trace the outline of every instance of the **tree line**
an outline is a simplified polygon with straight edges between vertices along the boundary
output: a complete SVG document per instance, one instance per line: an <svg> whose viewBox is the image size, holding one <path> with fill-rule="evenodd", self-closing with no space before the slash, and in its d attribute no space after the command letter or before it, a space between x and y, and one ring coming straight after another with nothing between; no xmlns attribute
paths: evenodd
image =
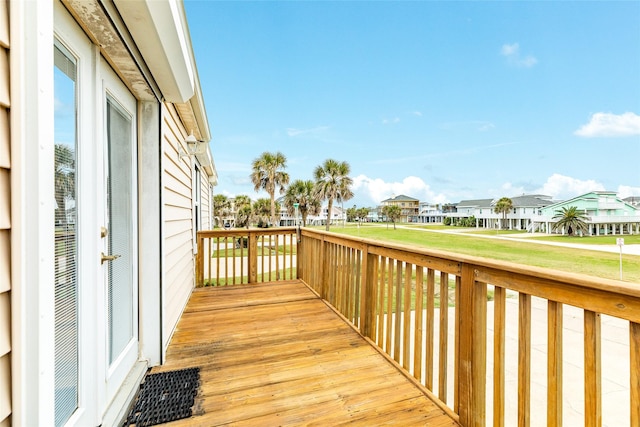
<svg viewBox="0 0 640 427"><path fill-rule="evenodd" d="M351 188L353 181L349 175L350 171L349 163L332 159L328 159L314 169L313 176L315 180L303 180L297 179L290 182L290 177L286 170L286 156L280 152L264 152L252 162L252 170L250 177L256 192L264 189L270 198L262 198L252 202L249 196L243 195L236 196L233 203L235 208L235 227L248 227L253 224L262 227L272 226L276 225L276 212L280 212L281 206L276 200L276 193L285 195L283 201L289 215L294 215L297 210L302 219L302 225L306 224L309 215L316 215L320 213L323 200L327 202L328 212L326 230L330 230L331 214L334 203L347 201L354 196ZM231 212L231 202L226 196L219 194L213 197L213 208L220 221Z"/></svg>
<svg viewBox="0 0 640 427"><path fill-rule="evenodd" d="M276 192L286 195L283 200L289 216L299 213L302 219L302 226L306 225L308 216L320 214L322 202L326 200L328 211L325 230L330 231L331 218L334 202L344 202L354 197L351 188L353 181L349 175L350 167L349 162L327 159L315 168L313 174L314 180L295 180L290 183L290 177L286 170L286 156L280 152L263 152L258 158L254 159L250 176L255 191L265 190L270 197L258 199L254 202L246 195L237 195L234 200L236 227L249 227L252 223L262 228L276 225L276 213L282 208L276 200ZM565 228L570 236L575 233L583 234L587 231L586 216L577 211L575 206L555 212L553 230ZM213 208L220 221L231 213L231 202L226 196L219 194L213 197ZM503 197L494 204L494 212L502 215L501 228L506 228L506 216L514 207L511 198ZM396 222L401 216L401 208L396 205L387 205L382 208L382 215L396 227ZM368 208L348 208L346 214L349 221L365 219L369 213Z"/></svg>

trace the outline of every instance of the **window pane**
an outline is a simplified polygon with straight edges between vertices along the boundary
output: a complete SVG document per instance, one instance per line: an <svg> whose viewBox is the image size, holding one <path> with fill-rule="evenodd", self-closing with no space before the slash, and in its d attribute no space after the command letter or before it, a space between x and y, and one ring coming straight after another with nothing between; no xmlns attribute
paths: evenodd
<svg viewBox="0 0 640 427"><path fill-rule="evenodd" d="M112 363L117 358L134 336L133 323L133 300L134 284L132 275L133 255L132 245L133 239L132 221L133 211L131 190L132 186L132 118L118 108L117 104L108 98L107 103L107 132L109 163L108 176L109 252L113 255L118 254L119 258L109 263L108 305L109 327L109 362Z"/></svg>
<svg viewBox="0 0 640 427"><path fill-rule="evenodd" d="M54 151L55 234L54 238L55 290L55 426L63 425L76 410L78 399L78 307L77 254L77 207L76 190L77 186L76 163L76 134L77 120L76 97L76 60L62 47L56 45L54 51L54 103L55 107L54 126Z"/></svg>

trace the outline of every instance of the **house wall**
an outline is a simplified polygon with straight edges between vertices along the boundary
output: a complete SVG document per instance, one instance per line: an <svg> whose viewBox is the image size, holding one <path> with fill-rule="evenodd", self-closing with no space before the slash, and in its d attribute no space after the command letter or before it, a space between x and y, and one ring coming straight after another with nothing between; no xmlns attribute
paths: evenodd
<svg viewBox="0 0 640 427"><path fill-rule="evenodd" d="M0 426L10 425L12 404L11 399L11 320L10 316L11 286L10 265L11 261L10 240L11 227L10 206L10 172L11 168L10 155L10 137L9 120L10 108L9 85L9 33L8 2L0 0Z"/></svg>
<svg viewBox="0 0 640 427"><path fill-rule="evenodd" d="M201 194L201 224L202 230L209 230L213 228L213 225L211 219L211 193L210 189L211 187L207 178L207 176L201 168L202 173L201 186L200 190Z"/></svg>
<svg viewBox="0 0 640 427"><path fill-rule="evenodd" d="M163 177L163 223L164 233L163 250L163 264L165 268L163 299L164 310L162 335L164 349L168 345L174 329L194 286L193 222L191 158L180 158L179 149L187 134L173 105L164 104L162 108L162 135L163 157L162 161ZM206 174L203 174L203 181L206 181Z"/></svg>

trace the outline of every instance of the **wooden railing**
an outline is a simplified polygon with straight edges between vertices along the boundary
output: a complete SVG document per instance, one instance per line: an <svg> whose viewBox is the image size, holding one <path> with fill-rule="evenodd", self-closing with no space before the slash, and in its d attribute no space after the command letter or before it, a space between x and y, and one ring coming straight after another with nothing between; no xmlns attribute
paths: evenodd
<svg viewBox="0 0 640 427"><path fill-rule="evenodd" d="M361 334L399 364L456 418L464 426L545 425L603 425L640 425L640 285L444 252L391 244L302 228L292 266L297 267L296 276L306 282L359 330ZM628 330L617 349L601 346L610 329L621 326ZM619 375L613 382L620 383L611 407L608 393L603 410L603 377L609 382L609 375ZM295 241L295 230L277 229L292 236ZM261 233L275 233L271 230L248 236L257 241Z"/></svg>
<svg viewBox="0 0 640 427"><path fill-rule="evenodd" d="M619 413L604 415L610 425L640 426L640 285L436 251L425 250L303 229L298 264L298 276L311 286L356 326L362 334L382 349L458 415L460 423L465 426L544 425L563 425L563 409L573 409L575 397L583 395L583 425L602 425L603 413L603 354L623 366L621 393L627 396L612 409L627 413L621 424ZM603 335L601 321L602 315L615 317L626 324L629 331L626 356L618 360L601 347ZM583 327L581 360L569 360L575 349L563 352L569 346L577 346L574 342L563 342L564 320L581 314ZM582 367L582 384L571 383L563 374L563 366ZM545 330L532 329L532 309L539 318L539 311L546 311ZM547 396L532 406L532 384ZM506 342L506 331L516 329L516 343ZM506 381L507 377L518 379L513 384ZM507 366L514 366L514 373L507 371ZM573 425L575 417L565 423Z"/></svg>
<svg viewBox="0 0 640 427"><path fill-rule="evenodd" d="M296 256L298 238L295 227L289 228L259 229L240 229L201 231L197 233L196 278L196 286L224 286L242 284L277 281L297 278L296 267Z"/></svg>

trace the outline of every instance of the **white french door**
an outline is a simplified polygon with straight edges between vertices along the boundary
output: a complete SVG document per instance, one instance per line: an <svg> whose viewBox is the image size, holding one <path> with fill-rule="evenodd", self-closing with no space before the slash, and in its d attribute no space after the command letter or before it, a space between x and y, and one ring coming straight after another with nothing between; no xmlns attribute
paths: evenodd
<svg viewBox="0 0 640 427"><path fill-rule="evenodd" d="M102 187L104 224L103 251L101 255L101 263L104 287L105 339L106 398L109 403L138 358L138 295L137 272L137 231L136 134L136 100L104 60L101 60L100 71L103 83L103 124L104 132L102 156L104 179Z"/></svg>
<svg viewBox="0 0 640 427"><path fill-rule="evenodd" d="M138 325L137 168L137 101L60 3L55 2L54 84L55 106L54 126L55 174L53 178L55 201L54 233L55 345L54 405L55 425L99 425L108 406L126 379L139 356Z"/></svg>

